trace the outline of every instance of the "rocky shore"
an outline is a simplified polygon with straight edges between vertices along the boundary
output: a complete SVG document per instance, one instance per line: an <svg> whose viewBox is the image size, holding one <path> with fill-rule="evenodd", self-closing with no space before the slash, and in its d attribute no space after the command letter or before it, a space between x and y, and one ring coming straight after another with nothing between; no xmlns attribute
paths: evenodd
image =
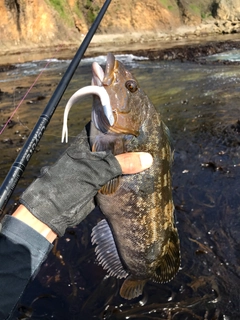
<svg viewBox="0 0 240 320"><path fill-rule="evenodd" d="M179 28L176 33L169 34L158 32L142 32L102 35L98 34L94 36L85 54L85 57L93 57L99 55L104 55L108 52L119 54L131 54L148 57L152 60L173 60L178 59L182 61L199 61L199 58L229 50L240 48L240 39L239 34L203 34L199 35L194 32L195 29L189 27L188 29L184 28ZM29 46L25 45L17 46L11 45L0 51L0 72L8 68L12 68L14 64L29 61L54 58L63 59L72 59L78 48L76 43L62 43L56 46ZM85 37L83 36L79 40L79 46ZM203 63L203 58L200 63Z"/></svg>

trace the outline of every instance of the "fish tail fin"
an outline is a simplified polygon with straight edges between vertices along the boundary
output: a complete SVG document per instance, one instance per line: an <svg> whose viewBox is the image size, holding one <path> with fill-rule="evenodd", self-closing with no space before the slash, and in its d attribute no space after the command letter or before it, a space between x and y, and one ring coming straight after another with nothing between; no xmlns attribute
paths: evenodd
<svg viewBox="0 0 240 320"><path fill-rule="evenodd" d="M175 276L179 269L180 265L180 246L178 234L177 229L174 229L170 231L168 240L165 246L164 247L164 255L163 255L159 264L155 271L155 272L151 280L161 283L165 283L169 281Z"/></svg>
<svg viewBox="0 0 240 320"><path fill-rule="evenodd" d="M147 280L137 280L135 279L130 276L124 281L120 290L120 295L125 299L131 300L141 295L143 291L144 285L146 284Z"/></svg>

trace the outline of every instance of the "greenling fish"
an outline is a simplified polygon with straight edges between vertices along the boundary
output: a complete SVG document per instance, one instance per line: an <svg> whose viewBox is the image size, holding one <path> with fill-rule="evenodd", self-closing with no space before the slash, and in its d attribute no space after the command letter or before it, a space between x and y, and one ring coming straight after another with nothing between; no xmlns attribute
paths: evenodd
<svg viewBox="0 0 240 320"><path fill-rule="evenodd" d="M132 299L142 294L145 283L149 280L161 283L170 281L178 272L180 265L180 247L178 233L174 223L174 207L172 197L171 168L173 156L168 129L162 120L159 114L132 74L110 53L107 57L105 72L95 61L92 66L93 72L92 85L81 89L69 101L65 110L65 129L62 137L67 136L66 129L67 115L73 103L77 101L83 94L93 93L93 103L90 139L92 151L101 151L110 150L114 155L126 152L137 151L149 152L153 157L153 165L148 169L140 173L131 175L123 175L112 180L99 191L96 200L106 218L98 223L92 230L92 243L96 245L96 252L97 258L109 275L125 279L120 290L120 295L126 299Z"/></svg>

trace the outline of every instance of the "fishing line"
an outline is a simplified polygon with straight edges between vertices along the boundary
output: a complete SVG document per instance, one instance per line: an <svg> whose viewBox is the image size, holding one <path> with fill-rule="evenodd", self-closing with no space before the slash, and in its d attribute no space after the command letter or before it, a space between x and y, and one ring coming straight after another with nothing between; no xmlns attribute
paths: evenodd
<svg viewBox="0 0 240 320"><path fill-rule="evenodd" d="M52 60L49 60L44 67L37 77L34 81L33 83L27 91L17 106L12 113L10 117L9 117L7 121L0 132L0 136L6 128L9 123L25 99L31 90L37 82L40 77L44 71L48 66L51 61Z"/></svg>

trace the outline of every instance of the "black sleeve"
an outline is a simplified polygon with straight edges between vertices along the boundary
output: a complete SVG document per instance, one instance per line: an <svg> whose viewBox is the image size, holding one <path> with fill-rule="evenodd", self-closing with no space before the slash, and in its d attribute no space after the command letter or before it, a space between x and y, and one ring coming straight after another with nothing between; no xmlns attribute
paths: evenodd
<svg viewBox="0 0 240 320"><path fill-rule="evenodd" d="M11 216L6 215L2 222L2 229L0 235L0 319L3 320L8 319L26 287L29 281L36 273L52 248L52 244L46 240L46 239L33 229L21 221Z"/></svg>

